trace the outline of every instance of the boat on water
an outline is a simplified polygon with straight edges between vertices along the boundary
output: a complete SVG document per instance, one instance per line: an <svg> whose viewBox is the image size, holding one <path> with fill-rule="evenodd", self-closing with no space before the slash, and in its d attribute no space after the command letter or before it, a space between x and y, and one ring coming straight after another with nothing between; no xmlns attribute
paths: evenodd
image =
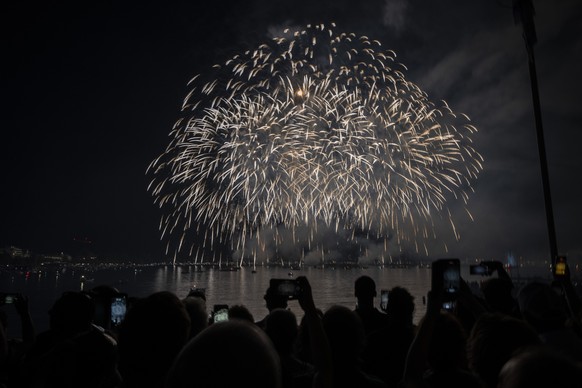
<svg viewBox="0 0 582 388"><path fill-rule="evenodd" d="M219 270L222 271L236 271L240 270L240 267L232 265L233 266L219 266Z"/></svg>

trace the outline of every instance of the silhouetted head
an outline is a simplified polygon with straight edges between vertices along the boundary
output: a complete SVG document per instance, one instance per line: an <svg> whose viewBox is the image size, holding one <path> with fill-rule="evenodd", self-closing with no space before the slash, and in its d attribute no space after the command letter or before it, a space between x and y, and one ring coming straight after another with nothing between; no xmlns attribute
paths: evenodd
<svg viewBox="0 0 582 388"><path fill-rule="evenodd" d="M490 278L483 282L481 288L484 298L486 302L494 312L499 312L510 315L515 312L516 306L516 302L512 295L512 291L513 287L512 283L505 279L501 278Z"/></svg>
<svg viewBox="0 0 582 388"><path fill-rule="evenodd" d="M500 313L489 313L481 316L476 322L472 329L468 340L467 353L470 369L491 388L496 386L499 373L504 364L517 352L524 348L535 345L539 345L541 341L533 328L525 322Z"/></svg>
<svg viewBox="0 0 582 388"><path fill-rule="evenodd" d="M357 365L365 344L365 333L363 323L357 314L344 306L334 305L323 314L323 324L325 332L328 338L334 361L334 367L337 365Z"/></svg>
<svg viewBox="0 0 582 388"><path fill-rule="evenodd" d="M390 319L396 321L408 324L412 324L414 309L415 309L414 298L407 289L396 286L389 291L389 298L386 311Z"/></svg>
<svg viewBox="0 0 582 388"><path fill-rule="evenodd" d="M116 288L112 286L108 285L99 285L94 287L90 290L90 294L99 296L108 297L112 297L118 294L119 294L119 290Z"/></svg>
<svg viewBox="0 0 582 388"><path fill-rule="evenodd" d="M305 362L313 364L312 352L311 345L310 333L308 327L308 321L305 315L301 319L299 324L298 333L298 337L295 345L296 347L295 356ZM316 312L319 318L322 319L324 314L322 310L316 308Z"/></svg>
<svg viewBox="0 0 582 388"><path fill-rule="evenodd" d="M230 307L228 311L229 319L238 319L245 320L251 323L254 323L254 318L252 314L248 309L248 308L243 305L234 305Z"/></svg>
<svg viewBox="0 0 582 388"><path fill-rule="evenodd" d="M113 297L119 295L119 290L114 287L107 285L98 285L87 292L92 298L95 304L95 314L93 323L107 329L111 328L110 315L111 302Z"/></svg>
<svg viewBox="0 0 582 388"><path fill-rule="evenodd" d="M288 306L288 297L279 295L274 288L269 287L266 292L264 296L264 300L266 301L266 306L269 311L271 311L277 308L281 308L286 309Z"/></svg>
<svg viewBox="0 0 582 388"><path fill-rule="evenodd" d="M531 282L522 287L518 294L518 301L520 310L524 318L540 333L563 328L567 317L566 307L563 300L548 284L537 282Z"/></svg>
<svg viewBox="0 0 582 388"><path fill-rule="evenodd" d="M206 295L204 290L200 289L193 289L189 292L188 297L197 297L203 299L206 303Z"/></svg>
<svg viewBox="0 0 582 388"><path fill-rule="evenodd" d="M189 339L190 329L190 319L183 304L175 294L165 291L155 293L144 299L137 301L128 311L125 319L120 328L118 345L119 349L119 369L125 381L127 386L157 386L163 381L174 359Z"/></svg>
<svg viewBox="0 0 582 388"><path fill-rule="evenodd" d="M365 275L360 277L355 281L354 288L354 293L355 297L359 300L372 300L377 294L376 289L376 285L374 281L371 277Z"/></svg>
<svg viewBox="0 0 582 388"><path fill-rule="evenodd" d="M189 296L183 299L182 302L185 308L190 319L190 338L194 337L208 326L208 316L206 304L205 300L200 297L193 296Z"/></svg>
<svg viewBox="0 0 582 388"><path fill-rule="evenodd" d="M433 333L429 347L428 360L431 367L435 370L441 371L455 369L463 369L467 367L466 352L466 344L467 336L463 327L457 318L453 315L449 313L441 313L435 320Z"/></svg>
<svg viewBox="0 0 582 388"><path fill-rule="evenodd" d="M168 375L166 388L228 388L235 387L276 388L281 387L281 370L279 357L267 335L255 325L242 320L234 320L214 324L210 326L187 344L177 358Z"/></svg>
<svg viewBox="0 0 582 388"><path fill-rule="evenodd" d="M522 388L541 387L564 388L582 388L582 370L581 366L576 364L570 359L554 352L546 348L532 348L524 351L509 360L503 367L499 376L499 388Z"/></svg>
<svg viewBox="0 0 582 388"><path fill-rule="evenodd" d="M276 350L281 354L287 355L291 354L298 332L297 320L294 313L285 309L275 309L270 313L266 319L266 324L265 331L274 344Z"/></svg>
<svg viewBox="0 0 582 388"><path fill-rule="evenodd" d="M34 380L33 386L54 387L92 387L105 386L106 382L110 384L119 383L116 368L116 342L114 338L91 325L94 309L93 299L88 294L81 292L65 292L54 304L50 311L51 328L56 336L57 341L48 348L44 348L45 354L37 360L43 364L42 373L30 373Z"/></svg>
<svg viewBox="0 0 582 388"><path fill-rule="evenodd" d="M79 292L66 292L58 299L57 299L49 311L51 329L72 334L89 330L95 313L95 306L91 297L85 293Z"/></svg>

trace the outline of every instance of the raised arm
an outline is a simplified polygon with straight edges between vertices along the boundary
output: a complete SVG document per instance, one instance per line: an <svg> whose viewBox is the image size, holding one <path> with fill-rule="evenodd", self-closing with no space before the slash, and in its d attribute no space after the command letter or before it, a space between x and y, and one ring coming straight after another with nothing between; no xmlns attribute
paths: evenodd
<svg viewBox="0 0 582 388"><path fill-rule="evenodd" d="M34 326L29 310L29 300L27 296L20 294L19 293L15 301L14 306L21 319L21 327L23 343L27 349L31 347L35 340L35 331Z"/></svg>
<svg viewBox="0 0 582 388"><path fill-rule="evenodd" d="M306 277L300 275L297 280L301 288L301 293L298 299L299 303L305 314L305 319L309 335L311 352L313 357L313 363L317 371L312 387L323 388L328 388L332 387L332 370L331 353L328 341L324 331L322 323L314 303L311 287Z"/></svg>
<svg viewBox="0 0 582 388"><path fill-rule="evenodd" d="M505 269L502 263L498 261L484 261L486 262L482 262L482 264L486 265L489 270L490 273L497 272L498 277L506 281L513 286L513 282L511 278Z"/></svg>
<svg viewBox="0 0 582 388"><path fill-rule="evenodd" d="M7 340L5 328L1 320L0 321L0 365L3 365L6 360L8 356L8 340Z"/></svg>
<svg viewBox="0 0 582 388"><path fill-rule="evenodd" d="M471 314L475 320L481 315L487 311L483 305L477 299L473 294L469 286L462 277L460 280L460 288L458 296L458 300Z"/></svg>
<svg viewBox="0 0 582 388"><path fill-rule="evenodd" d="M406 384L414 386L422 380L423 373L427 368L428 353L436 319L440 313L442 303L441 300L441 295L430 290L427 297L427 311L418 328L417 333L409 349L406 361L403 379Z"/></svg>
<svg viewBox="0 0 582 388"><path fill-rule="evenodd" d="M554 281L559 283L561 285L567 305L570 314L575 323L580 326L582 317L582 302L573 285L571 281L571 275L570 270L568 265L566 265L566 272L564 276L558 276L554 275Z"/></svg>

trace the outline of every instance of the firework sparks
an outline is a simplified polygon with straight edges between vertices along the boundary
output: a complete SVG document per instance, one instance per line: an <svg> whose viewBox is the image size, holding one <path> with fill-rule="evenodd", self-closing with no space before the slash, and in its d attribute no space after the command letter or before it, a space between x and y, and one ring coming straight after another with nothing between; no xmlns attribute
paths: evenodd
<svg viewBox="0 0 582 388"><path fill-rule="evenodd" d="M465 114L456 114L443 102L437 105L416 85L406 80L394 52L382 49L380 42L351 34L337 33L323 25L316 25L275 39L214 67L214 73L208 82L201 82L196 76L191 82L193 88L182 105L186 117L176 122L169 146L148 168L154 175L150 188L157 204L166 211L159 226L168 242L167 252L183 252L189 243L189 256L193 256L193 235L210 244L229 242L234 250L244 250L250 239L260 240L262 230L281 227L294 232L301 227L314 232L321 225L340 231L358 230L373 233L376 238L394 237L416 243L434 237L432 219L437 213L449 218L455 237L457 232L446 203L452 199L467 202L472 182L482 170L481 157L471 144L471 137L476 131Z"/></svg>

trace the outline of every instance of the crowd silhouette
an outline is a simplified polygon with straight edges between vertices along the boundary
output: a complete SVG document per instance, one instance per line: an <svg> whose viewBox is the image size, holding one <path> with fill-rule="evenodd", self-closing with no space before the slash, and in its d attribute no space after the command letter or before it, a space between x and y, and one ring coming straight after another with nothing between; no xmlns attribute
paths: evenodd
<svg viewBox="0 0 582 388"><path fill-rule="evenodd" d="M302 276L284 281L293 285L291 289L273 281L264 295L268 315L257 321L244 305L231 306L225 311L209 310L203 290L194 290L183 299L168 291L157 292L144 298L132 298L105 284L84 292L64 292L49 311L50 328L37 334L28 310L29 300L25 295L11 295L13 307L6 304L0 308L0 388L59 387L131 388L266 387L271 388L464 387L469 388L582 387L582 304L568 273L550 283L532 282L516 287L500 262L486 262L489 276L476 289L461 279L453 305L442 290L433 288L427 295L426 312L417 326L413 322L416 301L406 288L396 285L389 291L387 304L380 311L375 305L377 290L373 279L364 275L355 280L354 286L355 310L337 304L324 311L317 308L308 279ZM20 320L22 338L7 338L7 308L15 308ZM302 315L301 322L287 304L290 299L298 299ZM121 318L105 319L118 313Z"/></svg>

